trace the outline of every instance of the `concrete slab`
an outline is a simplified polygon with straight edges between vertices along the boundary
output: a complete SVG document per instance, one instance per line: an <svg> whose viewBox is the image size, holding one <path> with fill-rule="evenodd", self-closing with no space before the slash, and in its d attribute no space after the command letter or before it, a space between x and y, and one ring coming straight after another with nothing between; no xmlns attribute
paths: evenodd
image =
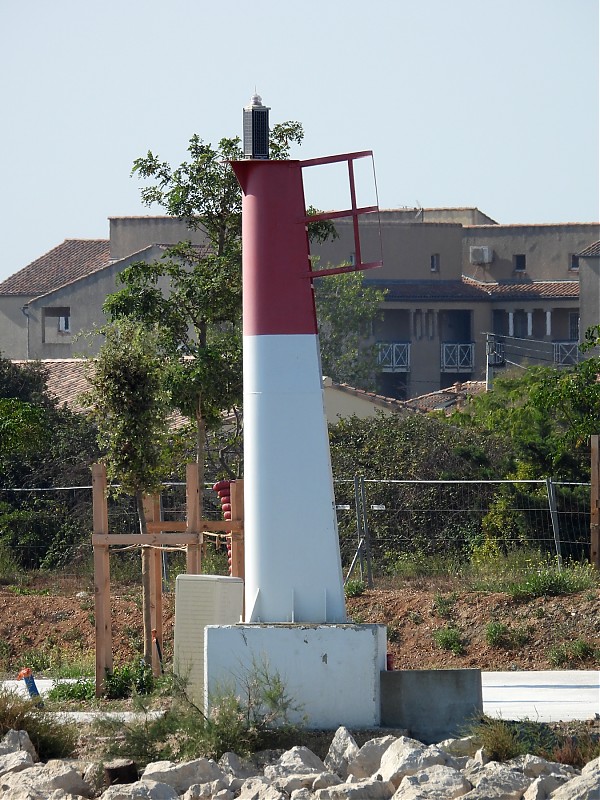
<svg viewBox="0 0 600 800"><path fill-rule="evenodd" d="M483 712L489 716L507 719L526 719L542 722L594 719L600 712L600 670L580 671L536 671L482 672ZM2 686L27 696L27 690L23 681L9 680L2 682ZM36 684L42 696L49 691L55 680L35 677ZM88 718L86 712L71 712L75 714L86 714L86 717L74 717L78 722Z"/></svg>
<svg viewBox="0 0 600 800"><path fill-rule="evenodd" d="M600 671L534 671L482 672L483 710L489 716L515 720L528 719L532 721L549 722L594 719L600 712Z"/></svg>

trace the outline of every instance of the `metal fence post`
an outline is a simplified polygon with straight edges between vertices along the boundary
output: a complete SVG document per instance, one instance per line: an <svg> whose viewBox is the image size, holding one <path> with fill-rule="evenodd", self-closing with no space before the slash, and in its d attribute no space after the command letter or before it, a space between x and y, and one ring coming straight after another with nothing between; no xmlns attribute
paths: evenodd
<svg viewBox="0 0 600 800"><path fill-rule="evenodd" d="M591 513L590 524L590 561L593 566L600 570L600 449L599 442L600 438L597 434L591 436L591 473L590 506Z"/></svg>
<svg viewBox="0 0 600 800"><path fill-rule="evenodd" d="M363 520L363 534L365 542L366 561L367 571L367 586L373 589L370 537L368 525L366 497L365 481L364 476L361 476L360 481L362 514Z"/></svg>
<svg viewBox="0 0 600 800"><path fill-rule="evenodd" d="M559 520L557 508L555 487L551 478L546 478L546 483L552 526L555 543L556 552L559 566L562 566L562 559L559 524Z"/></svg>

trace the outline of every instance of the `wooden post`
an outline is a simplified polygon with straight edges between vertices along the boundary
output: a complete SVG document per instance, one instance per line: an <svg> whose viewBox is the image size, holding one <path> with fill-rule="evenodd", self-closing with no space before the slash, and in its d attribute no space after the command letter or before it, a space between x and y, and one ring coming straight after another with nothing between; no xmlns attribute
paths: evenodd
<svg viewBox="0 0 600 800"><path fill-rule="evenodd" d="M591 435L591 486L590 497L591 519L590 560L591 564L600 570L600 456L599 435Z"/></svg>
<svg viewBox="0 0 600 800"><path fill-rule="evenodd" d="M202 488L198 484L198 472L196 464L188 464L186 470L187 527L186 532L197 534L198 538L197 544L187 544L187 574L201 574L201 546L203 541L203 537L201 531L201 496Z"/></svg>
<svg viewBox="0 0 600 800"><path fill-rule="evenodd" d="M239 532L232 531L231 536L231 576L238 577L245 578L244 558L245 554L244 547L244 535L243 531ZM243 480L231 481L230 487L231 495L231 503L232 521L243 522L244 512Z"/></svg>
<svg viewBox="0 0 600 800"><path fill-rule="evenodd" d="M96 696L100 696L102 692L106 671L111 671L113 666L112 653L112 635L110 601L110 574L109 551L108 545L93 545L94 564L94 599L95 621L96 651ZM101 464L92 464L93 534L108 534L108 520L106 467Z"/></svg>
<svg viewBox="0 0 600 800"><path fill-rule="evenodd" d="M150 590L150 602L151 624L152 631L155 632L156 639L161 654L163 650L163 619L162 586L162 551L160 547L154 546L149 550ZM160 495L144 496L144 508L147 522L160 522ZM158 650L153 639L152 656L152 671L154 676L161 675L161 665Z"/></svg>

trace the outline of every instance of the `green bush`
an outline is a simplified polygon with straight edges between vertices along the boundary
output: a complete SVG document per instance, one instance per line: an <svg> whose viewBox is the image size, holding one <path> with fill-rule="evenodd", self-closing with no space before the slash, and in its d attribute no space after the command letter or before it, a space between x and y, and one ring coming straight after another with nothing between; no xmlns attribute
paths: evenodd
<svg viewBox="0 0 600 800"><path fill-rule="evenodd" d="M461 633L456 627L446 626L445 628L439 629L432 633L433 638L437 645L442 649L450 651L457 655L462 655L466 651Z"/></svg>
<svg viewBox="0 0 600 800"><path fill-rule="evenodd" d="M47 695L48 700L58 702L75 700L80 701L91 701L95 700L95 679L82 677L72 682L63 682L55 683L50 690Z"/></svg>
<svg viewBox="0 0 600 800"><path fill-rule="evenodd" d="M509 643L510 639L509 635L510 631L509 627L506 624L492 621L486 625L485 634L486 643L491 646L496 647L504 647Z"/></svg>
<svg viewBox="0 0 600 800"><path fill-rule="evenodd" d="M589 589L596 584L597 578L591 565L572 564L562 568L557 564L550 564L543 567L539 567L519 581L514 582L508 585L506 591L515 601L524 601L543 596L558 596L572 594Z"/></svg>
<svg viewBox="0 0 600 800"><path fill-rule="evenodd" d="M600 655L590 643L582 639L577 639L573 641L558 645L549 650L548 659L552 666L561 668L566 667L578 668L583 663L598 659Z"/></svg>
<svg viewBox="0 0 600 800"><path fill-rule="evenodd" d="M153 691L154 681L151 668L141 659L140 661L114 668L112 672L107 672L105 677L103 694L106 698L115 700L129 698L135 695L148 695Z"/></svg>
<svg viewBox="0 0 600 800"><path fill-rule="evenodd" d="M359 580L349 580L345 585L344 589L346 597L357 597L362 595L366 591L366 587L363 581Z"/></svg>

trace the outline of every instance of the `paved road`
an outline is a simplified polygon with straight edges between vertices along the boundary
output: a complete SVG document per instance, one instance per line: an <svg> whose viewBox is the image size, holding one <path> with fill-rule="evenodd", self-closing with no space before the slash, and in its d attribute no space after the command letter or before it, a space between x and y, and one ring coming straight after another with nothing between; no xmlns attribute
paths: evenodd
<svg viewBox="0 0 600 800"><path fill-rule="evenodd" d="M600 671L513 671L509 672L482 672L483 708L487 715L508 720L528 719L532 721L544 722L593 719L600 714ZM3 685L27 695L27 689L22 681L5 681ZM42 695L54 685L52 680L36 679L36 684ZM76 712L77 716L69 717L78 720L88 719L88 715Z"/></svg>
<svg viewBox="0 0 600 800"><path fill-rule="evenodd" d="M527 719L541 722L594 719L600 712L600 671L515 671L513 672L482 672L482 680L484 712L490 716L516 720Z"/></svg>

